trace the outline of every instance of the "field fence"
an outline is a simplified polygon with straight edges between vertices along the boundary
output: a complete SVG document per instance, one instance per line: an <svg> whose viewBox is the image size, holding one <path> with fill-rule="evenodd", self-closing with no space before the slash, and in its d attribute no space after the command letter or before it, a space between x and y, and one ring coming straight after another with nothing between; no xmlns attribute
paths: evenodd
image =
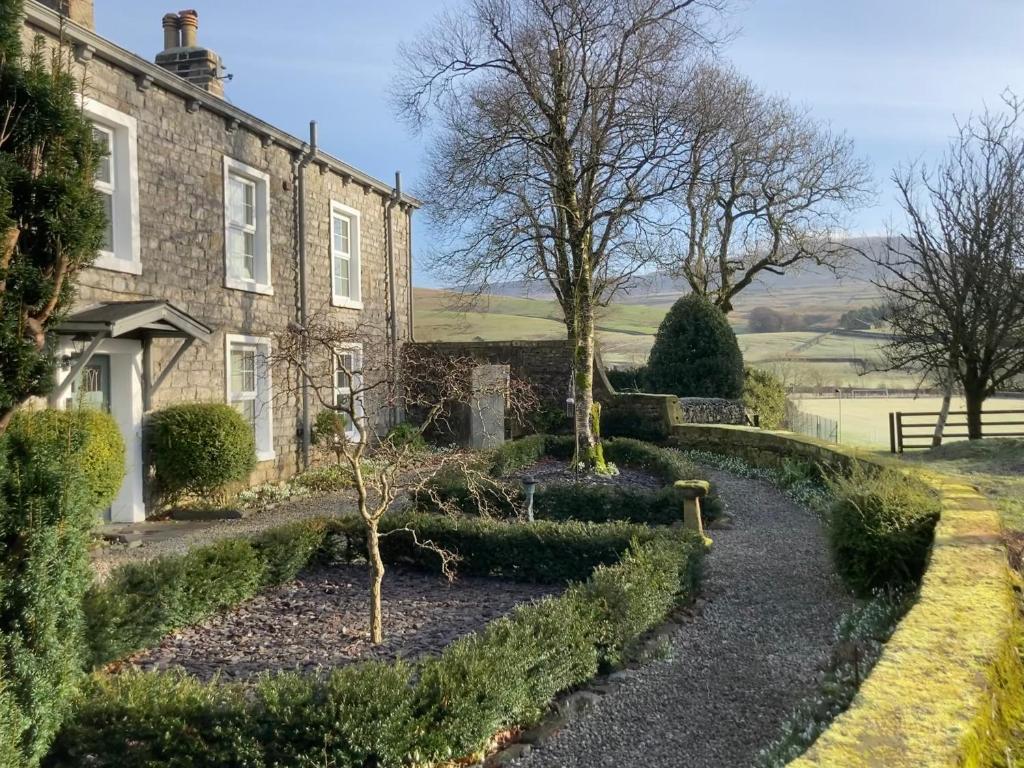
<svg viewBox="0 0 1024 768"><path fill-rule="evenodd" d="M836 420L802 411L791 402L788 402L786 412L785 425L790 431L802 434L832 443L838 443L839 437L839 426Z"/></svg>

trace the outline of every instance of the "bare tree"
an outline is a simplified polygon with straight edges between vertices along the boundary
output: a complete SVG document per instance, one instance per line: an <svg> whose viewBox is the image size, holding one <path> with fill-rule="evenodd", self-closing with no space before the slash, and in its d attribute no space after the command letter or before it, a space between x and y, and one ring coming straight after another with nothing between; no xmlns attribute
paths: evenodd
<svg viewBox="0 0 1024 768"><path fill-rule="evenodd" d="M293 384L277 388L278 396L292 396L305 381L319 406L330 418L317 421L331 423L327 447L352 477L358 514L366 529L368 558L371 574L370 597L370 634L372 643L382 643L381 587L386 569L380 551L381 537L398 533L415 537L417 545L432 549L441 559L443 572L452 579L457 558L433 542L419 539L410 527L380 532L380 522L402 494L429 493L429 481L442 472L458 472L463 476L481 514L486 514L500 488L482 476L478 456L454 449L425 450L423 436L437 428L450 431L454 411L470 407L473 399L489 392L473 391L470 376L474 361L442 356L414 346L406 346L398 360L388 350L382 330L367 326L347 326L314 318L304 327L294 324L276 337L269 363L283 373L277 380ZM536 404L528 387L514 380L501 389L514 416L520 416ZM389 430L389 415L398 407L416 415L416 424L407 423L402 430ZM453 504L432 493L435 509L456 511ZM497 501L514 508L518 502L511 494Z"/></svg>
<svg viewBox="0 0 1024 768"><path fill-rule="evenodd" d="M957 382L966 400L969 438L982 438L982 409L984 401L1024 371L1024 133L1021 128L1024 105L1014 94L1005 95L1006 111L985 113L963 124L943 159L934 170L917 164L893 173L907 221L908 234L890 237L886 253L874 260L881 266L879 283L886 291L892 306L890 318L895 338L885 349L890 366L915 370L925 378Z"/></svg>
<svg viewBox="0 0 1024 768"><path fill-rule="evenodd" d="M394 88L398 109L418 129L436 116L428 173L423 188L432 222L448 239L438 259L439 272L453 283L481 291L494 280L514 277L547 280L560 304L573 352L577 442L583 447L577 459L603 470L603 458L594 435L593 380L595 313L644 262L644 253L637 245L664 215L663 208L686 184L681 168L690 143L687 126L675 120L693 53L712 44L710 22L727 0L469 0L460 13L443 13L429 33L402 51L404 74Z"/></svg>
<svg viewBox="0 0 1024 768"><path fill-rule="evenodd" d="M693 143L685 162L687 182L678 197L683 217L672 226L671 247L656 245L668 260L664 266L673 274L684 277L693 291L709 298L726 313L732 311L735 296L764 274L780 275L808 264L834 267L851 251L838 238L845 214L865 201L869 193L871 176L867 162L855 156L851 140L833 132L781 98L767 96L731 68L712 63L698 69L688 87L679 120L690 126Z"/></svg>

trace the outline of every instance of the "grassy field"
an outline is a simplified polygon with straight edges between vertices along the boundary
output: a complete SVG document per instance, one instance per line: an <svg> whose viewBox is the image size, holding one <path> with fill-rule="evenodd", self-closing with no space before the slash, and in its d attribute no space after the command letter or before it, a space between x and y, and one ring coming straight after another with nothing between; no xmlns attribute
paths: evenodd
<svg viewBox="0 0 1024 768"><path fill-rule="evenodd" d="M941 398L933 397L915 398L845 398L841 401L836 398L802 398L794 401L803 412L824 417L840 422L840 441L847 444L880 449L889 447L888 413L897 411L906 412L937 412L941 407ZM993 398L986 403L985 410L1019 410L1024 412L1024 400ZM1021 432L1021 427L991 427L987 432L996 436L1001 432ZM952 404L952 411L961 411L966 407L963 399L955 399ZM931 417L919 417L914 419L915 424L929 421ZM917 429L913 434L931 434L928 429ZM964 422L964 417L951 417L950 422ZM950 428L950 432L964 432L966 428ZM956 439L949 439L955 445Z"/></svg>
<svg viewBox="0 0 1024 768"><path fill-rule="evenodd" d="M912 388L918 383L914 377L898 372L862 372L865 367L852 361L864 360L870 368L881 360L881 340L808 332L745 334L743 315L738 309L732 316L744 356L749 363L771 370L791 386L879 388L891 387ZM453 309L451 295L441 290L417 289L415 316L417 338L424 340L455 340L556 339L566 337L560 308L552 300L497 296L484 297L470 312ZM602 310L598 319L598 332L603 358L608 366L632 367L646 363L657 328L669 305L617 303Z"/></svg>

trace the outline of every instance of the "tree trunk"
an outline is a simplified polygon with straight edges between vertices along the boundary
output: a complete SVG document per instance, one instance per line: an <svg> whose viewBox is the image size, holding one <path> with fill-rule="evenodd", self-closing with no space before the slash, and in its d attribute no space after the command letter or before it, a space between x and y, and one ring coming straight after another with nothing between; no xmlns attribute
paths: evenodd
<svg viewBox="0 0 1024 768"><path fill-rule="evenodd" d="M932 442L933 447L941 447L945 426L947 422L950 408L953 388L953 382L952 375L948 375L943 382L943 399L939 417L934 432Z"/></svg>
<svg viewBox="0 0 1024 768"><path fill-rule="evenodd" d="M967 401L967 437L973 440L979 440L983 437L981 426L981 406L985 401L985 397L984 393L973 387L969 388L964 387L964 397Z"/></svg>
<svg viewBox="0 0 1024 768"><path fill-rule="evenodd" d="M368 558L371 570L371 579L370 596L371 600L370 625L371 642L376 645L382 644L383 639L381 598L381 591L384 574L384 564L380 553L378 523L374 521L367 524L367 536Z"/></svg>
<svg viewBox="0 0 1024 768"><path fill-rule="evenodd" d="M595 323L593 307L589 298L589 282L585 292L579 292L579 305L575 326L573 369L574 381L575 416L575 427L577 450L575 461L586 469L604 472L606 468L598 437L594 428L595 406L593 395L593 378L595 351L594 333ZM599 419L599 408L597 414Z"/></svg>

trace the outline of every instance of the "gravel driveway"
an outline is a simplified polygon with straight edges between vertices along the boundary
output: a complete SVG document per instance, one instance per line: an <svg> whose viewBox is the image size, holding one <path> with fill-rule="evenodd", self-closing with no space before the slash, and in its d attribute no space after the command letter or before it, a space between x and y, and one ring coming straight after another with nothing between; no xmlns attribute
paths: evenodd
<svg viewBox="0 0 1024 768"><path fill-rule="evenodd" d="M736 519L732 529L708 532L716 542L705 571L703 614L681 627L673 637L671 655L667 660L654 662L628 675L610 692L554 736L514 763L518 768L660 768L747 768L759 750L776 738L782 721L798 701L814 690L816 675L829 652L835 621L853 604L832 572L823 531L817 518L766 483L709 470L705 475L717 484L728 513Z"/></svg>

